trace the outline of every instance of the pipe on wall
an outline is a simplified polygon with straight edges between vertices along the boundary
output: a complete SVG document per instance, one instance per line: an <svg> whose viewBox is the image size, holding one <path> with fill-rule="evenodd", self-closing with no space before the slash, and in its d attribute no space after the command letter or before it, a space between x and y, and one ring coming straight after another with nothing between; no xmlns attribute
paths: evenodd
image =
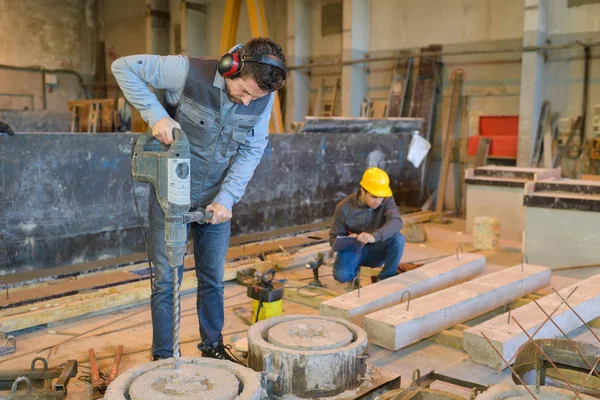
<svg viewBox="0 0 600 400"><path fill-rule="evenodd" d="M406 54L391 56L366 58L354 60L343 61L339 59L324 63L305 64L290 66L286 69L290 70L309 69L337 66L344 66L364 63L368 63L390 61L394 61L400 59L430 57L441 57L471 55L496 54L505 53L519 53L535 51L548 51L568 49L570 48L593 47L600 46L600 42L577 42L560 45L528 46L514 48L482 49L466 50L462 51L430 52L424 55L410 52Z"/></svg>
<svg viewBox="0 0 600 400"><path fill-rule="evenodd" d="M76 71L68 69L48 69L41 67L31 66L27 67L23 67L0 64L0 69L20 71L31 72L40 72L42 76L43 109L46 110L47 105L46 84L46 78L45 73L63 73L68 74L75 75L78 79L79 84L84 93L86 98L89 98L85 85L84 79L82 75Z"/></svg>

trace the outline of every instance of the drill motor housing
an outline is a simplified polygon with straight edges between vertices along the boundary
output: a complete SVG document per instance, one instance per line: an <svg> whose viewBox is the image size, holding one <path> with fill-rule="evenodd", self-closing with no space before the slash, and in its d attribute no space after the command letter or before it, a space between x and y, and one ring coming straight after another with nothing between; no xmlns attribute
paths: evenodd
<svg viewBox="0 0 600 400"><path fill-rule="evenodd" d="M138 181L150 183L154 188L157 200L165 215L165 238L168 257L171 267L176 267L183 264L187 238L187 225L184 219L190 208L191 204L190 173L190 146L187 137L181 129L173 128L174 142L169 146L163 145L150 134L140 135L135 145L131 163L133 178Z"/></svg>

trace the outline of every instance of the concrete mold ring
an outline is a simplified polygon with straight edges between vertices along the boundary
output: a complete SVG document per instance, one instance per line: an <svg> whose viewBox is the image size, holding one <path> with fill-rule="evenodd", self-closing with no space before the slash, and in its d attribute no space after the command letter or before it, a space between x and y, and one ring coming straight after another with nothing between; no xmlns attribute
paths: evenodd
<svg viewBox="0 0 600 400"><path fill-rule="evenodd" d="M261 374L249 369L231 362L205 358L184 357L180 359L180 369L174 370L172 358L145 364L129 370L123 373L108 386L104 396L104 400L159 400L168 399L189 400L193 399L214 400L260 400L262 392Z"/></svg>
<svg viewBox="0 0 600 400"><path fill-rule="evenodd" d="M355 389L361 385L366 369L365 351L367 346L367 336L365 331L357 325L340 318L299 315L290 315L267 319L259 322L251 327L248 332L249 359L248 366L256 371L264 371L270 374L268 393L277 396L291 395L301 398L314 398L336 396L346 391Z"/></svg>

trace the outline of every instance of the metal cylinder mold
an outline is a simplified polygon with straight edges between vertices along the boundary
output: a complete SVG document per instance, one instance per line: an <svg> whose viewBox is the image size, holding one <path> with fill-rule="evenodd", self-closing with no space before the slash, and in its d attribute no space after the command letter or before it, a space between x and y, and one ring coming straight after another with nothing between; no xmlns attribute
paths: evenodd
<svg viewBox="0 0 600 400"><path fill-rule="evenodd" d="M269 394L280 396L288 394L301 398L314 398L334 396L359 387L366 372L366 360L367 334L361 327L340 318L300 315L288 315L264 320L252 326L248 332L249 357L248 366L254 370L270 373L270 381L268 387Z"/></svg>
<svg viewBox="0 0 600 400"><path fill-rule="evenodd" d="M173 368L173 359L168 359L145 364L124 372L109 385L104 396L104 400L145 400L150 399L157 400L168 399L189 400L195 399L212 400L259 400L263 392L260 373L231 362L205 358L183 357L179 359L180 366L177 370Z"/></svg>

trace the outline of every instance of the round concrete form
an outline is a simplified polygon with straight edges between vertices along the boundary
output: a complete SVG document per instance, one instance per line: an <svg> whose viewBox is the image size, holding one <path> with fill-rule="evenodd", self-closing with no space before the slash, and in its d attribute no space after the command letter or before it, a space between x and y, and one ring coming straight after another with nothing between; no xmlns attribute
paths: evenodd
<svg viewBox="0 0 600 400"><path fill-rule="evenodd" d="M180 367L177 371L173 369L173 360L170 359L144 364L124 372L108 386L104 398L106 400L171 399L176 398L182 400L194 399L219 400L233 399L240 400L260 400L262 391L261 380L261 374L250 369L231 362L205 358L183 357L180 360Z"/></svg>
<svg viewBox="0 0 600 400"><path fill-rule="evenodd" d="M477 400L528 400L532 399L531 393L530 395L523 385L515 386L507 384L497 384L476 397ZM535 394L537 398L547 400L569 400L573 399L574 394L571 390L567 390L554 387L542 386L540 388L540 392L537 394L535 386L528 386L527 387L531 392ZM594 398L580 393L579 395L581 400L593 400Z"/></svg>
<svg viewBox="0 0 600 400"><path fill-rule="evenodd" d="M278 396L291 395L301 398L315 398L335 396L358 387L362 384L361 378L366 369L364 352L367 346L367 336L365 331L357 325L340 318L299 315L289 315L262 320L248 330L249 356L249 367L257 371L264 371L277 375L278 379L270 384L269 393Z"/></svg>
<svg viewBox="0 0 600 400"><path fill-rule="evenodd" d="M352 332L345 326L336 322L312 318L299 321L295 320L284 322L272 327L268 333L268 341L273 345L288 349L301 350L322 350L335 349L346 346L352 342L353 338Z"/></svg>

